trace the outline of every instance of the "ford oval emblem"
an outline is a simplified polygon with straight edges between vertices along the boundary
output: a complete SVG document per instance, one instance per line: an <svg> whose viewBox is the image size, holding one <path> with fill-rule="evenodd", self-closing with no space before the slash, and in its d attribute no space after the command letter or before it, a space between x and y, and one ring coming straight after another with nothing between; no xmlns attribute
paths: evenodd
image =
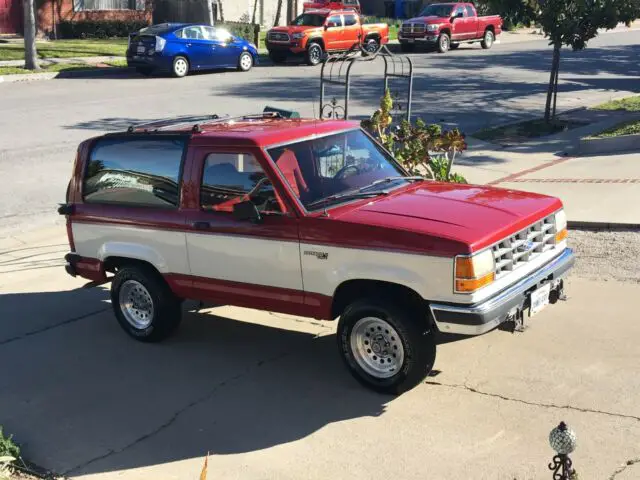
<svg viewBox="0 0 640 480"><path fill-rule="evenodd" d="M529 240L525 242L517 247L517 251L520 252L527 252L533 249L534 245L534 242Z"/></svg>

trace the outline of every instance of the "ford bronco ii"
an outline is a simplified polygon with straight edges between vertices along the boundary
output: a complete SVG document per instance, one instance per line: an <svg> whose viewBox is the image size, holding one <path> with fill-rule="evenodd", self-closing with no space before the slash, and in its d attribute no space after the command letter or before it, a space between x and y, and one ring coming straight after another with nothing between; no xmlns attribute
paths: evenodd
<svg viewBox="0 0 640 480"><path fill-rule="evenodd" d="M231 119L203 118L160 123L89 139L79 146L65 204L58 211L65 216L71 252L66 255L66 272L99 283L111 282L111 300L118 323L131 336L142 341L160 341L172 333L181 321L181 301L188 299L338 321L337 344L347 367L357 379L375 390L397 394L419 384L433 368L438 334L479 335L537 312L563 295L563 277L573 264L573 253L567 246L566 218L560 199L531 193L481 186L440 183L408 175L404 168L354 121L281 118L279 114L261 114Z"/></svg>

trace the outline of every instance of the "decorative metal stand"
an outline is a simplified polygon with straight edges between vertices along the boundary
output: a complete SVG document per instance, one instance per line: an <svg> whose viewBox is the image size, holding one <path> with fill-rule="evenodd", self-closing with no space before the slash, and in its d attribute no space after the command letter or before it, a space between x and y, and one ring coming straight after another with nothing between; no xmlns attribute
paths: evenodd
<svg viewBox="0 0 640 480"><path fill-rule="evenodd" d="M557 453L553 458L548 468L553 471L553 480L573 480L578 477L572 466L572 462L568 455L575 450L576 444L576 435L574 431L569 428L563 421L558 426L552 430L549 436L549 442L551 446Z"/></svg>
<svg viewBox="0 0 640 480"><path fill-rule="evenodd" d="M410 120L413 83L413 67L411 59L407 56L394 54L384 45L374 51L369 50L360 45L356 45L346 52L327 56L324 61L321 70L320 95L320 118L349 119L349 104L351 89L351 70L355 63L371 62L382 57L384 64L383 88L381 95L388 89L391 79L403 79L406 87L406 103L403 108L403 104L396 91L394 95L394 103L398 111L402 112L406 120ZM341 101L335 96L328 103L325 99L325 88L328 84L344 87L344 93Z"/></svg>

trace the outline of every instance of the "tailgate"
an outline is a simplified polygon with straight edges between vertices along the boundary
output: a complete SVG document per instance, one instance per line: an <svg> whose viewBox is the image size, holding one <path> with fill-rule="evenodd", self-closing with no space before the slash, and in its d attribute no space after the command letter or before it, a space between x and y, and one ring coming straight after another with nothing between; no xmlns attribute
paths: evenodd
<svg viewBox="0 0 640 480"><path fill-rule="evenodd" d="M129 53L132 55L145 55L149 53L149 51L155 51L156 37L152 35L143 35L136 33L129 35Z"/></svg>

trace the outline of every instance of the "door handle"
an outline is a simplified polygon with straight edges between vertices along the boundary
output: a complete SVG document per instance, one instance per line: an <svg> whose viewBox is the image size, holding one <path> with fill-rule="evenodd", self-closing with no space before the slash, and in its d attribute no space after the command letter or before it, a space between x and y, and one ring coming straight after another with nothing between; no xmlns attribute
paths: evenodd
<svg viewBox="0 0 640 480"><path fill-rule="evenodd" d="M208 230L210 227L210 223L205 221L197 221L192 223L192 227L196 230Z"/></svg>
<svg viewBox="0 0 640 480"><path fill-rule="evenodd" d="M191 47L193 45L191 43L187 43L186 45L187 47Z"/></svg>

